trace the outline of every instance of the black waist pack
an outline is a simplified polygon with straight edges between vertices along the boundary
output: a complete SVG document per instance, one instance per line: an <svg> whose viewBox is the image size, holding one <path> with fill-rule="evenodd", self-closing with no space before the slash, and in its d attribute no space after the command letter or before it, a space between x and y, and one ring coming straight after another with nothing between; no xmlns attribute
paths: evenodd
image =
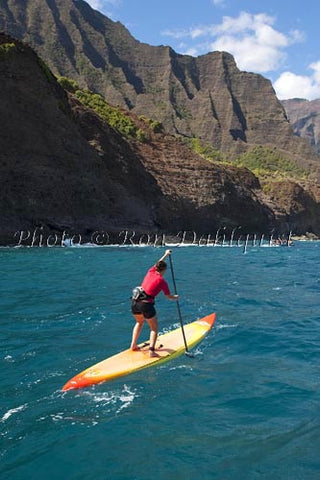
<svg viewBox="0 0 320 480"><path fill-rule="evenodd" d="M136 301L140 301L153 299L155 298L147 294L146 293L141 286L136 286L132 291L132 300Z"/></svg>

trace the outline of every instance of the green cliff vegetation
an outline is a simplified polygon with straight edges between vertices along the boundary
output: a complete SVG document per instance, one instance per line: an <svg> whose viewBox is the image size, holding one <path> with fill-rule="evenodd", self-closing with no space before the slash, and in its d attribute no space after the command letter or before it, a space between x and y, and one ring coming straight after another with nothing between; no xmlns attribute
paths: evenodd
<svg viewBox="0 0 320 480"><path fill-rule="evenodd" d="M38 60L38 62L42 70L47 78L47 79L49 82L53 82L55 79L55 77L46 63L39 57Z"/></svg>
<svg viewBox="0 0 320 480"><path fill-rule="evenodd" d="M189 138L180 137L180 141L186 144L190 149L210 162L217 162L247 168L255 174L259 179L264 181L288 178L299 180L307 178L308 172L300 167L293 161L279 153L276 148L270 148L261 146L257 146L236 159L235 161L228 161L225 154L206 143L195 137ZM136 124L118 108L109 105L101 95L92 92L88 90L81 89L75 81L65 77L59 77L58 80L61 86L66 90L74 94L83 105L92 109L113 128L122 135L128 138L132 138L144 142L148 141L149 136L148 129L156 133L163 132L163 127L161 123L140 115L139 120L146 124L146 129L138 128Z"/></svg>
<svg viewBox="0 0 320 480"><path fill-rule="evenodd" d="M257 146L244 154L234 161L235 165L245 167L252 171L259 179L266 179L270 178L277 179L289 178L296 179L303 179L307 178L309 172L298 166L295 162L280 154L277 150L261 146Z"/></svg>
<svg viewBox="0 0 320 480"><path fill-rule="evenodd" d="M69 78L61 76L62 77L57 77L57 80L62 87L63 88L68 91L72 93L75 93L76 90L79 90L79 85L73 80Z"/></svg>
<svg viewBox="0 0 320 480"><path fill-rule="evenodd" d="M140 116L139 119L146 123L151 129L154 133L160 133L164 131L163 126L161 122L154 120L151 119L144 116Z"/></svg>
<svg viewBox="0 0 320 480"><path fill-rule="evenodd" d="M220 162L224 160L224 156L221 151L220 151L216 149L211 145L210 144L206 144L200 141L199 138L194 137L189 139L181 138L182 142L187 144L194 152L200 155L206 159L213 162L215 161L219 161Z"/></svg>
<svg viewBox="0 0 320 480"><path fill-rule="evenodd" d="M61 86L66 90L74 94L77 99L85 106L90 108L96 112L99 116L122 135L126 137L136 139L143 142L147 141L149 135L145 131L137 127L134 122L119 109L108 104L101 95L92 92L88 90L83 90L79 88L78 84L74 81L65 77L59 77L58 80Z"/></svg>
<svg viewBox="0 0 320 480"><path fill-rule="evenodd" d="M15 43L5 43L0 45L0 60L6 58L15 51L16 47Z"/></svg>
<svg viewBox="0 0 320 480"><path fill-rule="evenodd" d="M197 137L189 139L181 138L180 140L185 143L195 152L211 162L218 162L230 165L234 165L247 168L261 180L279 180L289 178L296 180L305 180L308 176L309 172L297 165L295 161L289 159L278 152L276 148L272 149L267 147L257 146L244 154L233 161L227 160L226 155L216 149L211 145L201 142Z"/></svg>
<svg viewBox="0 0 320 480"><path fill-rule="evenodd" d="M89 91L85 90L76 90L75 95L80 101L83 105L88 107L92 109L112 127L118 131L126 137L136 138L138 130L134 123L127 117L123 114L118 109L107 104L101 95L93 93Z"/></svg>

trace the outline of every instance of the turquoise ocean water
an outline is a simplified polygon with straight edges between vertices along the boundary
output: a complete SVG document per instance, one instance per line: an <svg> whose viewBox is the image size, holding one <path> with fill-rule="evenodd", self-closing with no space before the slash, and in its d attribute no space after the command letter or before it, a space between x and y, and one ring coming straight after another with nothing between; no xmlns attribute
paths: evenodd
<svg viewBox="0 0 320 480"><path fill-rule="evenodd" d="M173 248L173 258L182 314L185 323L214 311L218 314L215 329L195 350L195 358L191 359L185 355L162 366L145 370L124 378L90 388L62 393L62 385L77 372L129 346L133 321L129 310L131 288L140 283L144 273L162 254L165 249L151 247L43 248L0 249L1 280L0 431L0 476L2 480L59 480L230 480L318 480L320 473L320 370L319 366L320 328L320 243L300 243L290 248L249 248L244 255L241 248L203 247ZM157 303L161 332L178 327L176 305L159 296ZM141 340L147 338L149 329L145 327ZM171 285L170 271L165 275Z"/></svg>

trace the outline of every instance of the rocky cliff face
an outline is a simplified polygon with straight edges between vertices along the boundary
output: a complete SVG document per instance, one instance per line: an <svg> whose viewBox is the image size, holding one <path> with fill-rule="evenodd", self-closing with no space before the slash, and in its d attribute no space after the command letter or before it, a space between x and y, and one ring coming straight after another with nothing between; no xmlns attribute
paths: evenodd
<svg viewBox="0 0 320 480"><path fill-rule="evenodd" d="M171 48L163 46L155 47L138 42L119 22L115 23L90 7L84 0L4 0L0 6L0 28L31 44L55 73L73 78L83 86L100 93L112 104L124 107L139 115L143 114L162 122L167 132L191 137L195 136L227 154L231 159L252 146L261 144L274 146L304 167L313 168L320 179L319 160L314 154L307 141L295 137L281 104L277 99L269 81L259 75L239 71L232 56L224 52L215 52L196 58L175 53Z"/></svg>
<svg viewBox="0 0 320 480"><path fill-rule="evenodd" d="M122 137L90 109L83 107L76 98L62 89L47 67L31 48L6 35L0 34L0 113L2 121L0 132L0 234L9 237L15 230L30 229L42 225L57 232L66 229L81 232L90 232L101 229L138 229L142 231L163 231L175 233L179 230L195 230L199 233L212 233L220 226L226 226L230 229L242 224L243 232L267 232L273 229L286 230L295 212L275 209L271 198L264 196L257 178L246 169L210 163L182 144L173 135L148 131L148 141L127 140ZM300 202L299 212L310 209L309 221L312 232L320 232L318 203L313 192L304 192L305 199ZM133 114L127 114L143 129L147 124ZM296 233L303 233L306 224L296 221ZM286 194L286 202L290 202L290 195Z"/></svg>
<svg viewBox="0 0 320 480"><path fill-rule="evenodd" d="M139 222L142 227L153 226L153 217L138 184L137 179L152 199L157 195L156 183L145 170L138 158L126 158L126 143L113 131L104 126L110 147L106 157L99 156L82 135L73 115L66 92L59 86L49 70L30 48L6 36L0 35L0 115L4 126L0 130L0 152L1 186L0 192L1 210L0 217L2 230L10 231L43 224L55 227L93 228L97 225L130 226ZM91 120L93 124L100 121L91 113Z"/></svg>
<svg viewBox="0 0 320 480"><path fill-rule="evenodd" d="M148 169L151 159L146 158L159 148L153 145L142 151L126 141L106 124L92 111L84 108L73 98L68 96L39 58L30 48L4 35L0 35L0 111L3 127L0 131L1 205L1 230L5 232L42 225L60 229L130 228L151 229L199 228L205 229L215 225L223 213L219 213L219 206L227 195L230 203L244 201L245 206L253 209L253 217L248 219L248 224L257 222L261 215L261 225L266 223L270 214L259 202L251 198L250 189L233 185L228 171L211 166L202 158L193 158L192 153L171 138L172 147L169 153L165 139L160 139L162 153L155 161L153 167ZM176 172L166 181L168 162ZM225 206L230 221L236 221L236 216ZM182 173L184 158L189 154L189 163ZM207 199L200 189L206 184ZM179 177L184 177L185 182L179 184ZM223 185L226 181L230 191ZM209 174L212 181L206 181Z"/></svg>
<svg viewBox="0 0 320 480"><path fill-rule="evenodd" d="M155 230L176 231L180 229L210 232L221 225L235 226L239 224L250 230L267 230L280 224L271 209L259 199L260 184L248 170L214 165L196 155L170 135L149 133L149 143L125 140L105 123L92 111L81 106L77 100L62 89L37 55L28 47L4 35L0 35L0 113L4 127L0 132L1 204L1 233L43 225L53 229L68 229L79 230L135 228L142 230Z"/></svg>
<svg viewBox="0 0 320 480"><path fill-rule="evenodd" d="M294 133L298 136L307 139L316 153L320 154L320 99L310 101L303 99L291 99L282 101L282 103L286 111L289 120L293 128Z"/></svg>

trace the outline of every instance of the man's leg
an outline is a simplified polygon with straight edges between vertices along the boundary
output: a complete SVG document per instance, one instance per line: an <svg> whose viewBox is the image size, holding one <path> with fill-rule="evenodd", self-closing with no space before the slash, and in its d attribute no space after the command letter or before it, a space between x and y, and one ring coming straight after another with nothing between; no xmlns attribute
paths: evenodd
<svg viewBox="0 0 320 480"><path fill-rule="evenodd" d="M150 355L152 357L157 356L157 355L154 351L157 338L158 334L158 323L156 315L155 317L151 318L147 318L146 321L148 322L150 329L150 347L149 345Z"/></svg>
<svg viewBox="0 0 320 480"><path fill-rule="evenodd" d="M138 349L137 344L138 339L142 329L143 328L144 320L143 314L134 314L135 319L136 321L135 325L133 329L132 335L132 339L130 349L132 350L136 350Z"/></svg>

